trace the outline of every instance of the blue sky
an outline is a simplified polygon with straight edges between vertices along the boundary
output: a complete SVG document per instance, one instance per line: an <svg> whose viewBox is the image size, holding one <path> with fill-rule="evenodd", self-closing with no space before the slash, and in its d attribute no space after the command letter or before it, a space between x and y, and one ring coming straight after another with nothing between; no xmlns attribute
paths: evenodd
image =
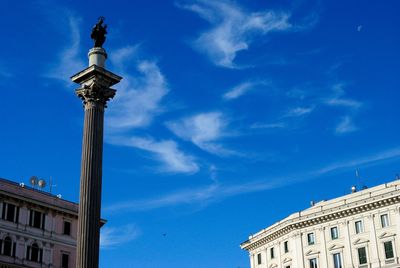
<svg viewBox="0 0 400 268"><path fill-rule="evenodd" d="M125 78L116 88L118 92L107 108L103 168L103 217L109 221L102 231L101 267L205 267L210 268L249 267L248 255L238 247L248 236L294 212L307 208L310 201L328 199L348 193L351 185L375 185L394 180L400 171L399 113L400 25L399 1L257 1L253 0L229 1L194 0L170 1L2 1L1 11L0 74L2 102L0 106L0 177L27 182L31 175L55 181L54 193L74 202L78 200L83 111L81 102L74 94L75 85L68 78L87 66L87 51L92 45L90 31L98 16L105 16L109 31L105 47L108 53L107 68ZM359 168L360 179L354 175Z"/></svg>

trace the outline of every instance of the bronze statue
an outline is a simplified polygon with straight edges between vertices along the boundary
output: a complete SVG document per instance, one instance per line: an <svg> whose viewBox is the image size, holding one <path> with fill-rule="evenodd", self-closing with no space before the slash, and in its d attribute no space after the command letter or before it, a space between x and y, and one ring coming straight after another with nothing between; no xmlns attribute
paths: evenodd
<svg viewBox="0 0 400 268"><path fill-rule="evenodd" d="M94 47L102 47L106 39L106 35L107 33L106 28L107 30L107 25L102 25L104 21L105 18L101 16L101 17L98 18L98 22L97 23L93 28L91 34L91 39L94 40Z"/></svg>

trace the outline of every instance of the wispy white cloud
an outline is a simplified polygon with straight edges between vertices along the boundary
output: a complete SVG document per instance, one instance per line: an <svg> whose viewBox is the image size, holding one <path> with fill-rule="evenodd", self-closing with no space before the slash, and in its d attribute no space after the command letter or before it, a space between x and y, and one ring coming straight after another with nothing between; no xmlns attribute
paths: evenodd
<svg viewBox="0 0 400 268"><path fill-rule="evenodd" d="M211 24L212 28L204 32L194 41L194 47L207 55L214 64L225 67L232 68L237 67L234 61L238 52L249 49L250 44L254 41L254 37L265 35L271 32L284 31L289 30L292 26L289 21L290 14L287 12L278 12L270 10L255 12L249 12L230 1L224 1L198 0L188 4L177 5L183 8L192 11L196 13Z"/></svg>
<svg viewBox="0 0 400 268"><path fill-rule="evenodd" d="M255 129L277 129L286 128L288 124L281 122L277 123L255 123L250 126L250 128Z"/></svg>
<svg viewBox="0 0 400 268"><path fill-rule="evenodd" d="M358 101L350 99L332 98L333 99L329 99L326 103L331 106L340 106L352 108L356 109L360 107L361 107L362 103Z"/></svg>
<svg viewBox="0 0 400 268"><path fill-rule="evenodd" d="M358 130L358 127L354 124L353 119L354 114L363 106L362 102L349 98L345 98L345 89L344 91L345 84L341 83L335 83L332 87L333 94L323 100L323 103L328 106L332 106L345 108L350 113L340 119L340 121L335 128L335 134L344 134L356 131Z"/></svg>
<svg viewBox="0 0 400 268"><path fill-rule="evenodd" d="M359 109L362 105L362 103L356 100L355 100L348 98L344 98L345 93L344 88L344 84L342 83L337 83L332 86L333 94L324 100L324 104L331 106L339 106L356 110L357 109Z"/></svg>
<svg viewBox="0 0 400 268"><path fill-rule="evenodd" d="M153 198L138 200L133 200L112 204L105 206L104 210L109 213L134 212L152 210L166 207L184 205L199 205L204 207L212 203L236 196L256 192L270 190L282 187L289 184L298 183L309 180L321 178L322 176L330 174L334 172L344 172L344 171L365 166L377 165L383 162L392 160L400 157L400 148L395 148L371 154L365 157L329 164L321 168L293 176L286 176L278 178L267 178L263 180L245 183L231 184L223 184L216 182L206 186L195 189L187 189L170 193Z"/></svg>
<svg viewBox="0 0 400 268"><path fill-rule="evenodd" d="M164 76L156 63L152 61L140 61L137 66L138 75L134 76L123 70L121 74L124 78L118 86L118 93L108 111L107 116L107 126L116 131L125 131L129 129L148 126L151 123L154 116L162 112L161 102L164 97L169 91L168 85ZM112 63L117 66L123 65L128 58L134 54L135 47L126 47L115 52L111 57Z"/></svg>
<svg viewBox="0 0 400 268"><path fill-rule="evenodd" d="M355 167L367 166L372 165L379 164L380 162L389 160L400 157L400 147L396 147L389 149L385 150L359 158L333 163L326 166L313 172L312 173L318 176L333 172L347 170L352 169Z"/></svg>
<svg viewBox="0 0 400 268"><path fill-rule="evenodd" d="M353 132L359 129L357 128L354 122L354 117L365 105L364 103L355 99L346 96L346 89L345 91L346 84L342 82L338 82L325 86L329 89L327 91L317 90L312 86L307 86L308 90L301 88L296 88L291 90L286 94L288 97L297 99L308 106L302 107L296 107L289 110L283 117L299 117L308 114L321 107L327 107L336 108L341 113L345 113L346 116L340 115L340 121L334 128L334 132L337 134L343 134Z"/></svg>
<svg viewBox="0 0 400 268"><path fill-rule="evenodd" d="M151 138L147 137L129 137L131 138L113 136L107 138L107 142L113 144L123 146L127 146L136 148L152 153L159 161L163 163L161 170L165 172L194 173L198 171L199 167L192 156L186 154L178 148L177 143L172 140L168 140L156 141Z"/></svg>
<svg viewBox="0 0 400 268"><path fill-rule="evenodd" d="M284 117L299 117L304 116L312 112L315 108L314 106L309 106L311 107L296 107L291 109L284 114Z"/></svg>
<svg viewBox="0 0 400 268"><path fill-rule="evenodd" d="M62 51L59 57L57 64L53 66L46 76L47 77L51 78L65 81L68 86L72 86L70 79L71 76L85 68L85 63L80 57L80 27L81 19L73 15L68 15L68 26L70 35L66 42L70 44Z"/></svg>
<svg viewBox="0 0 400 268"><path fill-rule="evenodd" d="M225 93L222 96L224 100L232 100L237 98L245 94L249 91L253 89L258 86L262 85L266 85L266 82L262 82L256 81L258 82L245 82L238 85L232 88Z"/></svg>
<svg viewBox="0 0 400 268"><path fill-rule="evenodd" d="M132 224L128 224L128 225L116 227L108 227L106 226L101 229L100 242L100 244L101 248L106 249L111 249L115 246L122 244L128 243L134 240L139 236L140 236L141 232L137 226Z"/></svg>
<svg viewBox="0 0 400 268"><path fill-rule="evenodd" d="M109 108L106 122L108 127L108 131L106 137L106 142L117 145L133 147L150 153L158 161L163 163L159 171L177 173L194 173L198 171L199 167L193 157L183 152L175 141L171 140L157 140L149 136L141 137L131 134L132 130L147 127L151 124L155 116L163 112L162 103L163 98L168 94L169 88L166 79L155 61L144 60L136 61L139 48L139 44L132 46L127 46L114 51L110 56L110 60L124 78L118 86L118 93ZM134 65L136 68L134 75L126 70L129 65Z"/></svg>
<svg viewBox="0 0 400 268"><path fill-rule="evenodd" d="M117 49L113 50L109 57L112 64L120 70L118 71L124 72L125 74L126 70L125 65L128 62L134 61L134 59L139 50L140 46L141 45L137 44L135 45L128 45L124 47Z"/></svg>
<svg viewBox="0 0 400 268"><path fill-rule="evenodd" d="M204 201L213 197L213 195L218 187L217 185L212 185L197 189L193 189L175 192L154 198L150 199L136 200L113 204L104 208L104 211L108 212L108 213L124 211L142 211L149 210L171 206L186 204L193 204Z"/></svg>
<svg viewBox="0 0 400 268"><path fill-rule="evenodd" d="M349 116L344 116L336 127L335 130L336 134L344 134L356 131L358 129L355 125L351 117Z"/></svg>
<svg viewBox="0 0 400 268"><path fill-rule="evenodd" d="M0 77L3 77L8 78L13 76L13 74L0 62Z"/></svg>
<svg viewBox="0 0 400 268"><path fill-rule="evenodd" d="M237 185L223 186L216 183L195 189L188 189L167 194L151 199L136 200L113 204L109 206L106 206L104 210L109 213L125 211L129 211L133 212L151 210L166 207L181 205L198 205L205 206L211 203L233 196L253 192L271 189L274 187L275 183L265 182L254 182L250 183Z"/></svg>
<svg viewBox="0 0 400 268"><path fill-rule="evenodd" d="M209 112L207 113L202 113L192 116L184 118L180 120L167 122L166 125L174 134L181 138L192 142L200 148L208 152L219 155L230 155L235 154L235 152L227 149L216 142L221 139L221 138L228 135L226 128L228 124L228 121L221 112Z"/></svg>

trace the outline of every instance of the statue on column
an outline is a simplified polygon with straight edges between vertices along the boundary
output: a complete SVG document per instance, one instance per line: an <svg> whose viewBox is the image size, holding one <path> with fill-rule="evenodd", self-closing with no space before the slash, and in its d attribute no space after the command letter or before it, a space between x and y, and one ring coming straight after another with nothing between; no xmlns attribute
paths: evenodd
<svg viewBox="0 0 400 268"><path fill-rule="evenodd" d="M93 28L91 34L91 38L94 42L94 47L99 47L101 48L104 43L106 39L106 35L107 33L106 28L107 30L107 25L102 26L105 18L101 16L101 17L98 18L98 22L97 23Z"/></svg>

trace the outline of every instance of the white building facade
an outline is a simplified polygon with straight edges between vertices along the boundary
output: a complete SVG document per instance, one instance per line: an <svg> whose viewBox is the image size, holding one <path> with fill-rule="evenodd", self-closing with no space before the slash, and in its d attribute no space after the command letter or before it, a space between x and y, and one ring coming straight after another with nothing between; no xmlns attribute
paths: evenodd
<svg viewBox="0 0 400 268"><path fill-rule="evenodd" d="M379 268L400 267L399 259L400 255L400 181L395 181L327 201L322 201L303 211L293 214L279 222L249 237L249 239L241 244L241 248L249 252L251 268Z"/></svg>

